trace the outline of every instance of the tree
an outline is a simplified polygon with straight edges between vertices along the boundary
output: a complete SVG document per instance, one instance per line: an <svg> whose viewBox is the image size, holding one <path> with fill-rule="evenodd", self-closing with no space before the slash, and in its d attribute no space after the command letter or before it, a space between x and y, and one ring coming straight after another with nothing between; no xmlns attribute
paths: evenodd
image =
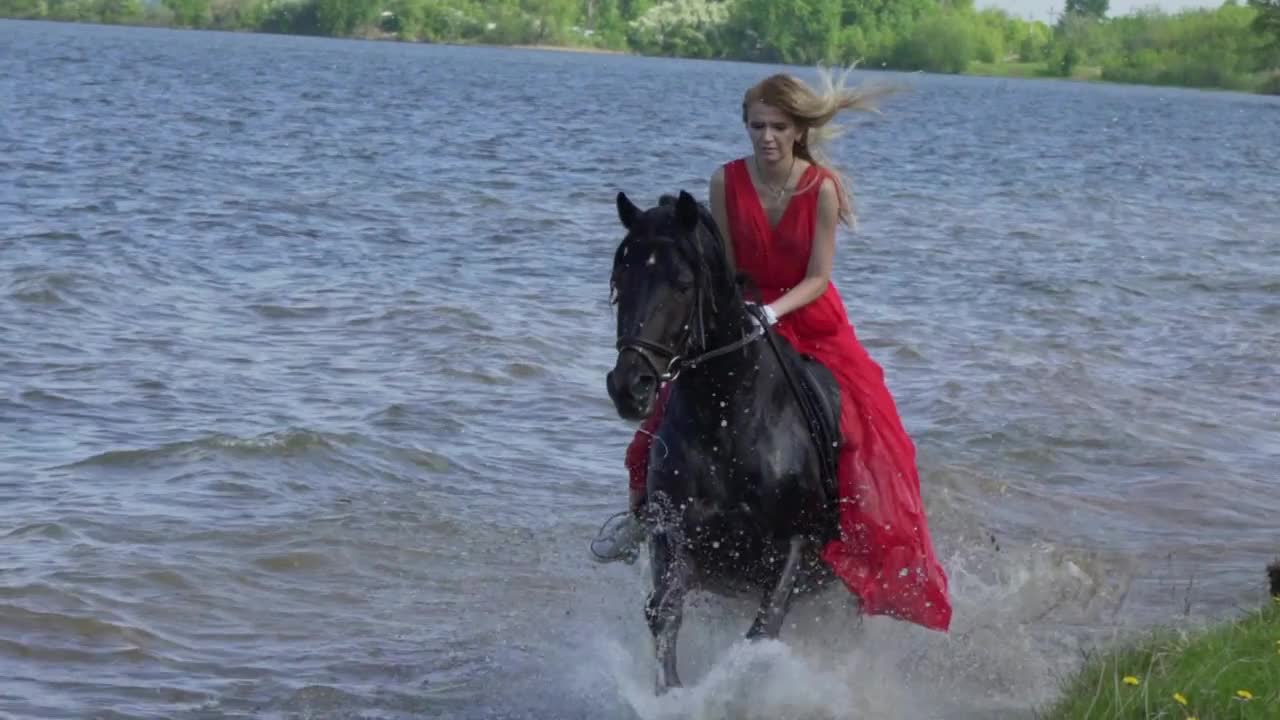
<svg viewBox="0 0 1280 720"><path fill-rule="evenodd" d="M40 18L46 14L43 2L39 0L0 0L0 17L23 18Z"/></svg>
<svg viewBox="0 0 1280 720"><path fill-rule="evenodd" d="M141 17L143 13L142 5L140 0L94 0L92 7L96 12L100 21L104 23L125 23Z"/></svg>
<svg viewBox="0 0 1280 720"><path fill-rule="evenodd" d="M1252 30L1262 38L1263 44L1259 54L1259 64L1265 67L1269 66L1280 70L1280 0L1249 0L1249 5L1258 11L1251 25ZM1280 71L1272 74L1262 92L1280 95Z"/></svg>
<svg viewBox="0 0 1280 720"><path fill-rule="evenodd" d="M1101 19L1105 17L1109 9L1109 0L1066 0L1064 11L1065 16L1076 15Z"/></svg>
<svg viewBox="0 0 1280 720"><path fill-rule="evenodd" d="M964 17L957 12L931 16L915 24L909 34L899 42L893 57L896 66L906 69L943 73L963 73L975 58L975 34L973 28L964 21Z"/></svg>
<svg viewBox="0 0 1280 720"><path fill-rule="evenodd" d="M200 27L208 23L210 13L209 0L162 0L161 4L173 12L175 21L178 25L188 27Z"/></svg>
<svg viewBox="0 0 1280 720"><path fill-rule="evenodd" d="M318 30L325 35L338 36L349 35L358 28L371 22L377 14L379 7L375 0L315 0Z"/></svg>
<svg viewBox="0 0 1280 720"><path fill-rule="evenodd" d="M1254 31L1269 39L1273 43L1280 44L1280 0L1249 0L1249 5L1255 8L1257 13L1252 25Z"/></svg>

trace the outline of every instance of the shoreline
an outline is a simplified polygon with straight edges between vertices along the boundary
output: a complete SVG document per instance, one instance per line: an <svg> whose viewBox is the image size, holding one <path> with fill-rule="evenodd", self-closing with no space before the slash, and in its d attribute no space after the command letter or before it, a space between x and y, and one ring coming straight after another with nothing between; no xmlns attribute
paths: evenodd
<svg viewBox="0 0 1280 720"><path fill-rule="evenodd" d="M484 47L495 50L532 50L544 53L561 53L587 55L607 55L674 60L702 60L729 63L779 64L739 58L687 58L681 55L651 55L629 50L617 50L586 45L530 44L503 44L492 42L405 40L394 33L369 28L346 35L304 35L300 33L263 31L253 28L194 28L162 23L135 22L109 23L78 19L0 17L0 20L76 24L163 29L178 31L250 33L254 35L275 35L287 37L309 37L377 42L402 42L409 45L436 45L448 47ZM1103 85L1166 88L1210 92L1237 92L1244 95L1277 96L1280 92L1268 92L1265 86L1251 90L1229 87L1119 81L1102 77L1102 68L1091 65L1077 69L1068 76L1057 76L1042 71L1048 66L1041 61L1008 61L1004 63L985 63L975 60L969 68L957 73L935 73L897 68L860 68L869 72L918 73L946 76L1069 82L1099 83ZM1268 73L1258 73L1262 78L1272 78L1271 83L1280 91L1280 68Z"/></svg>
<svg viewBox="0 0 1280 720"><path fill-rule="evenodd" d="M252 28L194 28L162 23L134 22L111 23L73 19L0 17L1 20L111 26L190 31L223 32L381 42L390 42L451 47L526 50L545 52L590 55L603 55L722 62L776 64L736 58L698 58L675 55L656 55L584 45L570 45L550 43L521 43L509 44L488 42L450 41L432 41L400 38L397 34L368 29L347 35L317 35L265 31ZM989 63L974 61L967 70L957 73L933 73L885 67L860 69L870 72L920 73L928 75L990 78L1006 80L1030 80L1093 83L1121 86L1236 93L1266 97L1280 95L1280 69L1258 74L1264 78L1275 78L1258 89L1243 89L1220 86L1119 81L1103 77L1101 66L1081 66L1068 77L1044 73L1045 62L1005 62ZM1269 92L1267 87L1275 87L1277 92Z"/></svg>
<svg viewBox="0 0 1280 720"><path fill-rule="evenodd" d="M1112 720L1146 720L1151 717L1174 718L1240 718L1246 720L1270 720L1274 708L1280 705L1280 674L1275 665L1280 647L1280 559L1266 566L1270 596L1261 607L1250 608L1232 617L1191 627L1169 623L1123 639L1088 654L1081 668L1064 680L1058 697L1035 715L1044 720L1084 720L1103 716Z"/></svg>
<svg viewBox="0 0 1280 720"><path fill-rule="evenodd" d="M633 52L601 48L578 46L565 46L542 44L527 44L505 45L485 44L484 47L520 49L525 50L535 50L553 52L590 54L595 55L613 55L636 56Z"/></svg>

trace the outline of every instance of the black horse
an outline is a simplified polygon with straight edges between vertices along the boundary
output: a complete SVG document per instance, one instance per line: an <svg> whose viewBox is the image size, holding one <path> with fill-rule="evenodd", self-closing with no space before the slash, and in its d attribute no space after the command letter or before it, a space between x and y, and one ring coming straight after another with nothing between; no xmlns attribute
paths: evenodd
<svg viewBox="0 0 1280 720"><path fill-rule="evenodd" d="M651 451L643 518L650 547L654 588L645 609L659 663L658 691L677 685L676 641L686 592L695 587L725 595L763 594L760 609L746 637L777 637L792 596L818 590L834 578L820 556L821 548L837 534L835 467L838 439L839 389L831 373L762 324L757 304L746 302L746 280L733 274L716 224L707 209L683 190L678 197L664 196L658 206L642 212L621 192L616 207L627 233L614 254L611 301L617 306L617 361L607 378L608 392L621 418L636 421L651 413L661 383L674 383Z"/></svg>

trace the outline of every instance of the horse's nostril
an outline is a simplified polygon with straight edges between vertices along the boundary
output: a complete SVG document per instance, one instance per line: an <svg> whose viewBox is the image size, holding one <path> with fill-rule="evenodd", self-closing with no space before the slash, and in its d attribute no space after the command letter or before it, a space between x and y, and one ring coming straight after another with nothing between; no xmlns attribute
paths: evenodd
<svg viewBox="0 0 1280 720"><path fill-rule="evenodd" d="M633 379L631 386L632 391L634 395L646 395L652 392L656 384L656 379L649 375L640 375Z"/></svg>

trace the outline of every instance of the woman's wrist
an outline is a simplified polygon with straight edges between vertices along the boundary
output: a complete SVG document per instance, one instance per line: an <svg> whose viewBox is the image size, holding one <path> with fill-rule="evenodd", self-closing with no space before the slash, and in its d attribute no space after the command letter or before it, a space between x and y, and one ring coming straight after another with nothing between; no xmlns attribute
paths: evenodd
<svg viewBox="0 0 1280 720"><path fill-rule="evenodd" d="M766 304L762 306L762 310L768 325L772 326L778 322L779 316L775 308L770 304Z"/></svg>

